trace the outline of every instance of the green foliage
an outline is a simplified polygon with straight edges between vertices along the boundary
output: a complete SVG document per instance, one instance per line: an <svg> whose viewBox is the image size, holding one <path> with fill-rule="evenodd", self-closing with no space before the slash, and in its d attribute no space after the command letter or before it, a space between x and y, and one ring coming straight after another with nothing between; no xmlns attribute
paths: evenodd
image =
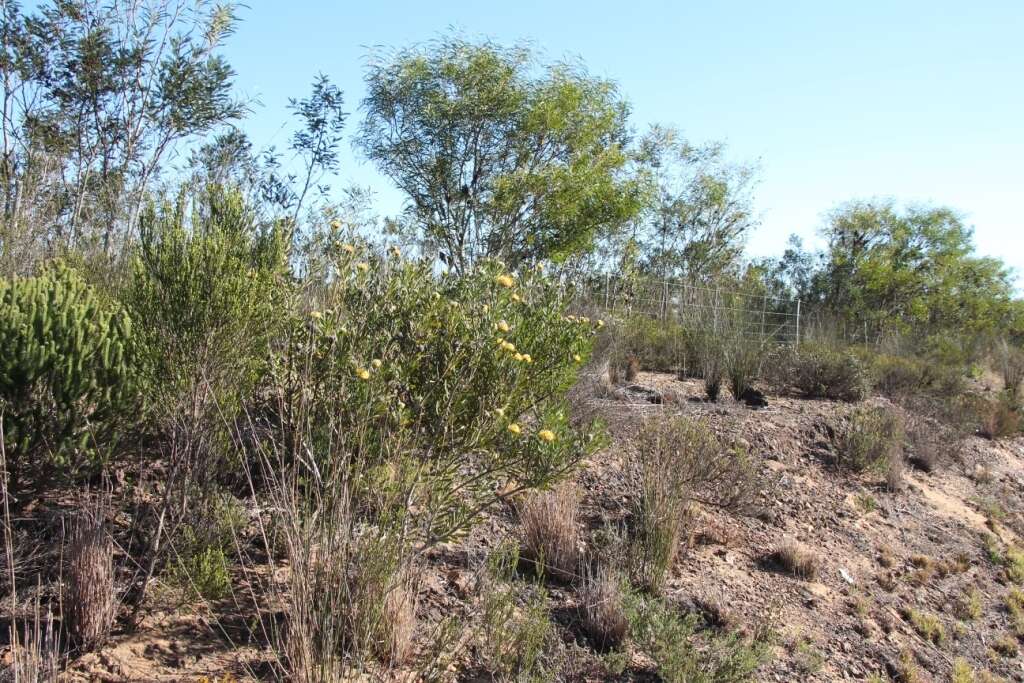
<svg viewBox="0 0 1024 683"><path fill-rule="evenodd" d="M696 613L681 615L659 600L634 594L627 599L626 609L632 636L637 647L654 661L659 677L668 683L729 683L749 680L752 675L768 658L769 650L765 643L757 641L748 644L742 637L734 633L722 635L696 632L701 620Z"/></svg>
<svg viewBox="0 0 1024 683"><path fill-rule="evenodd" d="M594 333L602 323L565 316L565 302L556 285L534 269L515 277L491 262L464 274L437 278L428 264L405 261L396 256L378 257L348 244L338 248L337 276L323 297L323 307L293 325L287 347L278 355L274 371L282 396L291 397L283 415L285 435L301 432L321 468L346 466L349 461L378 476L365 482L368 491L380 492L383 484L409 488L397 514L414 514L416 532L434 540L464 530L496 497L495 492L511 482L517 491L553 483L596 445L592 430L571 426L561 398L575 380L579 357L586 356Z"/></svg>
<svg viewBox="0 0 1024 683"><path fill-rule="evenodd" d="M52 244L90 248L101 246L108 255L134 232L142 199L161 179L166 159L177 143L203 134L244 114L244 105L232 97L234 72L218 51L236 23L233 4L186 1L174 10L156 5L141 12L101 0L50 1L31 4L32 12L22 12L17 2L5 2L2 9L3 53L0 69L8 106L0 123L7 146L0 162L0 194L4 198L0 229L0 261L15 272L22 272Z"/></svg>
<svg viewBox="0 0 1024 683"><path fill-rule="evenodd" d="M136 419L139 372L135 327L127 314L117 306L104 304L96 293L76 272L57 262L35 277L0 280L0 401L8 466L16 483L19 476L73 475L86 464L96 464L115 447L119 438Z"/></svg>
<svg viewBox="0 0 1024 683"><path fill-rule="evenodd" d="M944 627L940 619L936 616L932 614L911 608L904 609L904 616L911 624L921 637L932 642L937 645L941 645L945 640L946 636Z"/></svg>
<svg viewBox="0 0 1024 683"><path fill-rule="evenodd" d="M964 383L962 374L956 365L952 366L934 361L927 358L899 356L858 352L868 367L873 386L883 395L895 399L918 396L926 394L941 397L952 397L962 392Z"/></svg>
<svg viewBox="0 0 1024 683"><path fill-rule="evenodd" d="M249 396L266 367L271 341L280 328L286 303L286 234L276 226L261 226L238 192L210 186L190 199L185 188L174 204L150 205L143 214L140 226L141 237L124 297L143 334L153 370L153 385L162 408L170 414L179 409L182 401L216 403L220 413L230 415L242 398ZM203 412L204 406L189 405L188 412ZM213 391L197 390L203 384Z"/></svg>
<svg viewBox="0 0 1024 683"><path fill-rule="evenodd" d="M858 407L849 416L846 422L838 431L836 438L837 453L840 464L856 471L885 469L892 458L901 457L904 437L904 427L899 415L892 410L884 407Z"/></svg>
<svg viewBox="0 0 1024 683"><path fill-rule="evenodd" d="M611 82L589 76L581 66L558 64L546 67L536 75L534 58L528 50L447 37L423 47L402 50L372 63L367 76L366 116L359 142L369 158L409 196L411 220L415 228L437 246L445 263L462 271L483 257L496 257L515 267L525 260L558 259L589 250L598 235L626 224L640 210L642 185L627 174L627 108Z"/></svg>
<svg viewBox="0 0 1024 683"><path fill-rule="evenodd" d="M169 577L173 583L189 593L207 600L219 600L230 594L231 582L227 567L227 559L222 548L206 547L179 559L173 563Z"/></svg>
<svg viewBox="0 0 1024 683"><path fill-rule="evenodd" d="M855 402L864 398L868 389L868 376L862 363L854 354L818 344L805 343L790 349L781 349L768 365L772 369L774 383L783 388L793 387L805 397Z"/></svg>
<svg viewBox="0 0 1024 683"><path fill-rule="evenodd" d="M718 142L699 146L686 141L675 129L655 126L638 143L638 155L650 177L654 195L643 214L638 231L631 231L629 238L639 240L643 271L660 278L682 279L693 282L720 282L722 274L734 274L738 271L745 237L756 224L750 192L755 179L753 167L728 163L725 159L724 146Z"/></svg>
<svg viewBox="0 0 1024 683"><path fill-rule="evenodd" d="M550 647L553 630L548 613L548 597L542 586L518 583L514 577L514 568L518 559L513 546L501 547L488 558L485 589L482 593L479 656L482 664L493 673L503 678L528 681L546 680L545 655Z"/></svg>

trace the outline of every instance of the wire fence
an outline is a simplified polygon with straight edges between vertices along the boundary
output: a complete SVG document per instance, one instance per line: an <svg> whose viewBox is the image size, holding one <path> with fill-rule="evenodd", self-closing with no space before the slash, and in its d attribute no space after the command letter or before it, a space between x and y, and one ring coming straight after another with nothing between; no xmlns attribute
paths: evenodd
<svg viewBox="0 0 1024 683"><path fill-rule="evenodd" d="M587 278L574 284L572 289L575 308L616 317L643 316L690 329L698 329L717 335L727 335L762 342L797 344L801 337L801 305L799 300L789 297L747 292L737 289L710 287L678 281L649 278L625 278L617 275L605 274Z"/></svg>

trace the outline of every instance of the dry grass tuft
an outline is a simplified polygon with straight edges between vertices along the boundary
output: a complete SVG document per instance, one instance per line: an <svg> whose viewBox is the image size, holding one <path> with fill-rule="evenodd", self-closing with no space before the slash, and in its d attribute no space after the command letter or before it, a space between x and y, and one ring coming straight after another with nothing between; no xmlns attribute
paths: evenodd
<svg viewBox="0 0 1024 683"><path fill-rule="evenodd" d="M539 573L549 574L564 581L572 581L578 574L581 558L581 537L578 523L579 509L578 495L574 486L566 484L550 491L537 493L527 498L518 508L521 527L522 557L533 563Z"/></svg>
<svg viewBox="0 0 1024 683"><path fill-rule="evenodd" d="M74 525L67 553L67 572L68 594L66 600L69 631L74 642L83 650L92 650L104 644L110 634L118 606L114 581L113 544L105 530L101 510L97 508L83 513Z"/></svg>
<svg viewBox="0 0 1024 683"><path fill-rule="evenodd" d="M807 580L813 579L818 575L822 561L818 555L806 547L788 538L773 552L770 558L773 562L792 575Z"/></svg>
<svg viewBox="0 0 1024 683"><path fill-rule="evenodd" d="M628 629L628 622L624 607L624 597L621 577L615 571L603 566L599 566L585 576L581 592L582 625L598 649L605 650L616 648L625 640Z"/></svg>
<svg viewBox="0 0 1024 683"><path fill-rule="evenodd" d="M640 360L635 356L631 356L627 359L625 371L625 378L627 382L631 382L635 381L640 371Z"/></svg>

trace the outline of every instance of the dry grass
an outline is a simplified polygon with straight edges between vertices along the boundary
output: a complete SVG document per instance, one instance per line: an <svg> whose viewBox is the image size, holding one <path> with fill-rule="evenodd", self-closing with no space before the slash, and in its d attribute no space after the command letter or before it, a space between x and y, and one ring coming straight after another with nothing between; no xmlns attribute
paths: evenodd
<svg viewBox="0 0 1024 683"><path fill-rule="evenodd" d="M578 523L579 509L578 493L573 485L565 484L555 489L530 495L518 508L521 530L522 557L533 563L539 574L548 574L565 581L571 581L578 576L581 557L581 536Z"/></svg>
<svg viewBox="0 0 1024 683"><path fill-rule="evenodd" d="M624 608L624 598L621 578L613 569L600 565L585 576L580 595L583 627L597 648L603 651L618 647L625 640L628 630L628 622Z"/></svg>
<svg viewBox="0 0 1024 683"><path fill-rule="evenodd" d="M102 513L98 507L83 513L74 525L67 553L67 576L68 594L64 601L67 611L69 631L73 640L81 650L93 650L104 644L110 634L118 606L114 581L113 544L104 527Z"/></svg>
<svg viewBox="0 0 1024 683"><path fill-rule="evenodd" d="M821 565L821 560L819 556L805 546L790 539L785 539L776 549L770 557L773 562L791 575L807 580L813 579L818 575Z"/></svg>
<svg viewBox="0 0 1024 683"><path fill-rule="evenodd" d="M627 382L634 382L636 379L640 371L640 360L635 356L631 356L627 359L625 371L625 378Z"/></svg>

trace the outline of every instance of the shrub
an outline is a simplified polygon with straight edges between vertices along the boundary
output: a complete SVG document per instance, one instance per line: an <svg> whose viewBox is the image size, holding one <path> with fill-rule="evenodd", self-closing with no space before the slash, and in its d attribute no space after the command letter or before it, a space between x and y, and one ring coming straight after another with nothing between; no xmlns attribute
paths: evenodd
<svg viewBox="0 0 1024 683"><path fill-rule="evenodd" d="M737 336L724 340L725 347L724 356L724 374L728 378L730 389L735 400L741 400L751 386L753 381L760 375L761 360L765 353L763 344L737 334Z"/></svg>
<svg viewBox="0 0 1024 683"><path fill-rule="evenodd" d="M85 465L97 465L102 459L100 444L107 454L136 419L139 375L139 361L132 322L124 310L103 303L93 288L87 285L77 273L58 263L32 278L0 279L0 409L11 489L16 492L21 478L44 480L55 475L73 475Z"/></svg>
<svg viewBox="0 0 1024 683"><path fill-rule="evenodd" d="M481 591L481 622L478 656L483 666L502 679L519 680L542 680L546 672L545 659L553 633L552 626L548 616L548 598L541 586L523 586L513 582L513 569L518 559L517 553L500 550L489 559L485 581Z"/></svg>
<svg viewBox="0 0 1024 683"><path fill-rule="evenodd" d="M872 469L885 471L893 461L900 462L904 437L902 420L896 412L883 406L876 407L859 407L853 411L837 434L837 453L840 464L858 472Z"/></svg>
<svg viewBox="0 0 1024 683"><path fill-rule="evenodd" d="M805 343L797 347L780 351L771 364L774 370L775 383L784 388L794 387L801 395L811 398L822 398L852 402L860 401L866 396L868 388L868 377L862 363L853 353L815 344Z"/></svg>
<svg viewBox="0 0 1024 683"><path fill-rule="evenodd" d="M179 557L172 566L170 578L172 582L194 595L206 600L219 600L230 594L231 583L225 553L220 547L204 547L195 551L189 551L187 555Z"/></svg>
<svg viewBox="0 0 1024 683"><path fill-rule="evenodd" d="M687 683L694 681L713 683L729 683L747 681L760 665L767 660L769 651L765 643L756 640L749 644L736 634L698 634L697 629L700 618L695 614L680 615L657 599L632 594L627 601L627 614L630 632L638 649L654 661L659 677L668 683Z"/></svg>
<svg viewBox="0 0 1024 683"><path fill-rule="evenodd" d="M963 391L963 377L959 366L952 366L925 359L883 354L861 354L868 367L873 386L879 393L893 399L903 399L925 394L943 397L957 395Z"/></svg>
<svg viewBox="0 0 1024 683"><path fill-rule="evenodd" d="M937 645L941 645L945 639L945 631L941 621L934 615L911 608L905 608L903 611L903 616L913 627L921 637L932 642Z"/></svg>
<svg viewBox="0 0 1024 683"><path fill-rule="evenodd" d="M985 438L994 439L1009 437L1024 429L1024 417L1017 401L1004 391L997 399L990 399L983 397L974 397L971 404L977 417L978 433Z"/></svg>
<svg viewBox="0 0 1024 683"><path fill-rule="evenodd" d="M261 224L240 193L210 186L188 201L185 189L175 202L149 205L140 217L140 241L132 259L130 276L122 297L135 319L140 321L153 374L154 401L162 417L177 419L183 413L198 421L213 413L212 422L234 419L242 400L250 397L267 369L271 339L279 332L286 311L287 235L283 226Z"/></svg>
<svg viewBox="0 0 1024 683"><path fill-rule="evenodd" d="M529 496L518 508L521 525L522 545L522 556L533 564L539 574L549 574L565 581L573 581L577 576L580 568L581 550L581 538L578 525L579 502L577 493L572 486L564 485L552 491L536 493Z"/></svg>
<svg viewBox="0 0 1024 683"><path fill-rule="evenodd" d="M713 506L736 510L745 508L757 498L761 481L746 453L738 449L724 447L706 423L677 417L652 420L644 425L638 438L635 471L637 494L634 500L631 521L631 560L634 577L640 585L653 592L660 591L677 554L688 520L690 505L694 501Z"/></svg>
<svg viewBox="0 0 1024 683"><path fill-rule="evenodd" d="M80 649L87 651L102 646L110 634L118 606L114 584L113 544L104 528L103 519L99 510L84 513L75 525L67 552L67 572L68 594L64 603L68 610L68 627L73 640Z"/></svg>
<svg viewBox="0 0 1024 683"><path fill-rule="evenodd" d="M819 556L804 546L792 540L787 539L773 552L770 558L773 562L787 572L799 578L806 579L814 579L817 575L820 568L821 560Z"/></svg>
<svg viewBox="0 0 1024 683"><path fill-rule="evenodd" d="M548 486L561 478L601 442L591 424L571 425L563 401L580 368L574 357L586 355L593 335L603 323L565 315L566 301L555 283L532 271L514 278L495 263L486 263L464 276L437 277L429 264L375 257L348 244L349 250L339 249L336 278L306 320L293 322L286 345L275 357L275 395L287 398L277 441L296 457L311 452L319 469L358 467L367 477L353 479L356 498L378 497L382 478L403 489L409 498L395 495L401 509L388 512L408 517L402 527L433 544L466 530L490 505L517 492Z"/></svg>
<svg viewBox="0 0 1024 683"><path fill-rule="evenodd" d="M586 574L581 592L582 625L587 634L599 650L605 651L619 646L626 639L628 624L625 612L623 582L617 572L602 565Z"/></svg>
<svg viewBox="0 0 1024 683"><path fill-rule="evenodd" d="M698 349L698 364L703 382L705 394L708 400L715 402L719 399L725 367L725 360L721 349L719 345L710 341L709 337L706 333L702 338L703 340Z"/></svg>

